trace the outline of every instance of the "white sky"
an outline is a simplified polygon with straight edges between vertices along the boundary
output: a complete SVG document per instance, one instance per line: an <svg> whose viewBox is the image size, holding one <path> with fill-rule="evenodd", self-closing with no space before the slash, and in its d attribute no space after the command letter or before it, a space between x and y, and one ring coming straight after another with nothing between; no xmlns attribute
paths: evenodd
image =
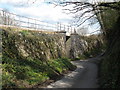
<svg viewBox="0 0 120 90"><path fill-rule="evenodd" d="M64 13L63 12L62 8L58 6L56 8L55 5L43 3L44 0L37 0L34 4L30 1L35 1L33 0L29 0L30 2L29 3L25 2L26 1L29 1L27 0L2 0L0 2L0 7L3 8L4 8L11 12L22 15L29 17L36 18L42 21L46 21L48 22L52 21L53 22L58 22L56 21L63 22L64 20L64 23L68 23L71 19L71 15L70 14L68 15ZM17 6L18 4L19 1L19 5L25 4L23 3L27 4L29 7L23 7L25 6L21 7L23 6ZM24 2L24 3L22 2L24 1Z"/></svg>
<svg viewBox="0 0 120 90"><path fill-rule="evenodd" d="M53 1L51 0L0 0L0 8L6 9L11 12L15 13L19 15L23 15L23 16L35 18L40 20L43 21L51 23L55 23L59 22L67 24L72 22L73 18L72 19L73 15L71 14L67 14L63 13L62 7L59 6L55 7L55 5L49 4L44 3L44 1ZM90 33L91 32L92 32L96 30L96 26L97 27L99 26L97 25L93 26L87 26L87 27ZM112 0L99 0L100 1L114 1ZM69 0L72 1L82 1L80 0ZM25 4L28 6L23 6L21 5ZM92 0L88 0L89 2L94 1ZM86 25L87 23L82 26L85 26L86 28ZM86 0L81 0L84 1L88 1ZM96 1L98 1L98 0L93 0ZM35 1L37 2L34 2Z"/></svg>

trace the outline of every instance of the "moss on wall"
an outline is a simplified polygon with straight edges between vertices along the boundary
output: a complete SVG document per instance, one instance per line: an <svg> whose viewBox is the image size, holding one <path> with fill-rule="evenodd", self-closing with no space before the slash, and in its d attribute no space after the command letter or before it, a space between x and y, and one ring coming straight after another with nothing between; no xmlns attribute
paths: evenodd
<svg viewBox="0 0 120 90"><path fill-rule="evenodd" d="M4 88L15 87L32 87L35 85L45 81L46 80L50 79L54 79L56 77L61 75L62 73L63 72L69 70L74 70L76 67L69 62L71 61L63 57L67 57L75 59L76 58L82 59L81 58L81 56L86 53L83 52L87 51L86 52L94 48L93 45L96 46L97 43L92 41L96 41L96 39L94 40L88 38L84 38L78 35L72 35L68 41L66 43L66 37L65 33L46 34L44 33L34 31L20 30L16 30L12 28L3 28L2 31L2 57L3 77L3 86Z"/></svg>
<svg viewBox="0 0 120 90"><path fill-rule="evenodd" d="M61 34L46 34L30 31L23 30L18 31L11 28L6 28L4 29L0 29L2 32L2 75L2 86L5 88L25 88L34 87L34 86L43 82L49 79L56 79L56 77L61 76L63 72L70 70L74 70L76 67L70 63L71 62L67 59L62 57L66 57L65 46L65 35L60 33Z"/></svg>
<svg viewBox="0 0 120 90"><path fill-rule="evenodd" d="M97 56L98 54L102 53L104 49L103 48L103 41L101 35L97 35L85 36L80 36L76 34L72 34L74 35L71 35L69 39L67 40L66 44L67 56L72 59L80 59L78 60L83 59L85 59L91 57Z"/></svg>
<svg viewBox="0 0 120 90"><path fill-rule="evenodd" d="M66 57L65 48L65 42L64 42L65 40L64 35L60 34L59 35L55 34L46 34L35 32L25 31L21 31L17 32L16 30L16 32L9 29L7 29L2 31L3 33L2 40L3 38L3 54L10 56L8 57L18 58L20 56L27 58L25 57L31 57L35 59L36 58L42 60L46 60L53 59L57 58Z"/></svg>

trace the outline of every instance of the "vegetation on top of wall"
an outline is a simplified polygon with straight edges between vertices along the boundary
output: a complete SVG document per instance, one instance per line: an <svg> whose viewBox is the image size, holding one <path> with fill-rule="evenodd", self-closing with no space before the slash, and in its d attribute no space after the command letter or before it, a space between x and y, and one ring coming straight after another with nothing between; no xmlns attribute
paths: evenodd
<svg viewBox="0 0 120 90"><path fill-rule="evenodd" d="M83 40L86 40L87 44L88 44L86 48L88 48L84 51L83 56L84 58L88 58L97 56L98 55L99 55L105 51L106 44L105 46L103 39L102 41L102 37L101 34L97 34L99 35L93 35L81 37L85 39Z"/></svg>
<svg viewBox="0 0 120 90"><path fill-rule="evenodd" d="M83 59L81 60L89 58L94 57L102 53L103 51L104 53L105 47L104 42L103 42L101 34L97 35L84 36L76 35L71 35L71 38L68 39L66 44L68 55L68 56L72 61L76 60L80 60Z"/></svg>
<svg viewBox="0 0 120 90"><path fill-rule="evenodd" d="M71 64L69 59L63 58L61 57L65 56L61 48L63 49L62 44L59 42L57 42L58 38L60 40L61 36L55 36L57 37L50 35L48 38L48 35L36 33L31 31L16 31L9 28L2 30L2 87L5 88L13 88L19 87L17 88L22 88L26 87L26 88L30 87L34 87L34 86L43 82L50 79L56 80L56 77L60 76L65 72L69 70L73 70L77 67ZM56 58L58 59L55 59Z"/></svg>
<svg viewBox="0 0 120 90"><path fill-rule="evenodd" d="M65 46L63 42L65 40L61 38L63 37L59 35L53 35L45 34L37 32L28 31L22 30L24 31L15 31L11 29L7 28L9 29L6 29L2 31L3 33L2 37L3 41L3 55L5 51L5 54L11 57L18 58L20 56L26 57L30 56L34 58L35 60L35 58L43 60L53 59L58 58L65 57ZM10 56L10 54L9 51L12 52Z"/></svg>

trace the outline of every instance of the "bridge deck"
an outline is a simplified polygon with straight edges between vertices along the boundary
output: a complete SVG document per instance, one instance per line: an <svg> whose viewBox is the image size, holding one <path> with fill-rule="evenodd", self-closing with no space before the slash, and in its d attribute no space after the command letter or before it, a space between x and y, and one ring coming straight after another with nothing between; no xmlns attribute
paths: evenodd
<svg viewBox="0 0 120 90"><path fill-rule="evenodd" d="M59 32L57 31L47 30L43 29L39 30L37 29L25 28L16 26L6 25L0 25L0 28L14 28L14 30L18 31L22 31L23 30L36 32L48 34L54 34Z"/></svg>

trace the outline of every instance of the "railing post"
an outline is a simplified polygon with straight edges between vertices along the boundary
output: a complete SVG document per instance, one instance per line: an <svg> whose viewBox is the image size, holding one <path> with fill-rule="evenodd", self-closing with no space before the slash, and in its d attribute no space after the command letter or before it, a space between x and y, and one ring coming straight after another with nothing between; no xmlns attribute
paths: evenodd
<svg viewBox="0 0 120 90"><path fill-rule="evenodd" d="M36 19L30 18L24 16L20 16L16 14L4 11L5 10L0 10L1 19L0 17L0 23L6 25L11 25L20 27L24 27L29 30L29 28L35 29L36 30L40 28L38 27L45 26L47 27L43 28L47 30L48 29L53 29L51 30L57 29L57 31L65 31L69 33L73 33L73 29L72 26L68 25L61 24L59 21L57 24L50 24L46 22L42 23L43 22Z"/></svg>
<svg viewBox="0 0 120 90"><path fill-rule="evenodd" d="M36 26L36 18L35 21L35 31L37 29Z"/></svg>
<svg viewBox="0 0 120 90"><path fill-rule="evenodd" d="M59 31L59 22L57 22L57 31Z"/></svg>
<svg viewBox="0 0 120 90"><path fill-rule="evenodd" d="M64 32L65 30L65 24L64 26Z"/></svg>
<svg viewBox="0 0 120 90"><path fill-rule="evenodd" d="M7 12L7 25L9 25L9 14Z"/></svg>
<svg viewBox="0 0 120 90"><path fill-rule="evenodd" d="M29 29L29 17L28 19L28 31Z"/></svg>
<svg viewBox="0 0 120 90"><path fill-rule="evenodd" d="M70 26L71 28L71 35L72 33L72 26Z"/></svg>
<svg viewBox="0 0 120 90"><path fill-rule="evenodd" d="M19 15L19 19L18 24L20 28L21 23L20 25L20 17Z"/></svg>
<svg viewBox="0 0 120 90"><path fill-rule="evenodd" d="M6 22L5 16L5 12L3 10L3 23L5 26L5 20Z"/></svg>
<svg viewBox="0 0 120 90"><path fill-rule="evenodd" d="M2 11L0 11L0 24L2 24Z"/></svg>
<svg viewBox="0 0 120 90"><path fill-rule="evenodd" d="M67 30L69 34L69 25L68 27L68 30Z"/></svg>
<svg viewBox="0 0 120 90"><path fill-rule="evenodd" d="M7 24L10 25L10 15L11 14L7 13Z"/></svg>
<svg viewBox="0 0 120 90"><path fill-rule="evenodd" d="M60 32L61 30L61 22L60 24Z"/></svg>
<svg viewBox="0 0 120 90"><path fill-rule="evenodd" d="M8 14L8 24L9 26L11 22L10 18L10 14Z"/></svg>

